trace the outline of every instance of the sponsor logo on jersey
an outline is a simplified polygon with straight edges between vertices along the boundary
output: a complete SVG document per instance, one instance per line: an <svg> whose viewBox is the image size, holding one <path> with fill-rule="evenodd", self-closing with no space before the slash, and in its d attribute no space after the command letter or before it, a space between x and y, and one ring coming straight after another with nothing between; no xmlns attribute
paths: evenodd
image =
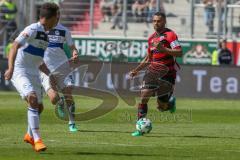
<svg viewBox="0 0 240 160"><path fill-rule="evenodd" d="M55 35L59 36L60 34L60 33L57 29L55 32Z"/></svg>

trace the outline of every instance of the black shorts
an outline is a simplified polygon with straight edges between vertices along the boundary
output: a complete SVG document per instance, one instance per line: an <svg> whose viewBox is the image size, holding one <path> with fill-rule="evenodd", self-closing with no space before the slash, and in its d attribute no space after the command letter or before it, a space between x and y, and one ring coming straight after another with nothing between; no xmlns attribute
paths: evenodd
<svg viewBox="0 0 240 160"><path fill-rule="evenodd" d="M169 99L173 93L173 87L175 84L176 74L168 74L162 77L161 78L156 76L156 74L149 72L151 71L146 71L144 76L143 78L143 82L142 89L150 89L154 91L153 96L157 96L160 101L163 102L168 102Z"/></svg>

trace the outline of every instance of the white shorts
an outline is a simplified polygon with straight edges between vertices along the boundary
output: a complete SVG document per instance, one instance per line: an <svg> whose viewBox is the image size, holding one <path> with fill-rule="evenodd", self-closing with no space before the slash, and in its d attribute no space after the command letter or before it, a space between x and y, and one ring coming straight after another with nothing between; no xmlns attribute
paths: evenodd
<svg viewBox="0 0 240 160"><path fill-rule="evenodd" d="M25 73L18 72L14 72L11 81L13 85L14 85L16 89L19 93L22 98L23 99L27 98L28 95L33 92L36 93L39 105L40 104L42 103L42 94L41 89L42 91L41 82L39 75L33 75Z"/></svg>
<svg viewBox="0 0 240 160"><path fill-rule="evenodd" d="M71 74L69 75L65 78L63 79L62 77L57 79L57 84L59 88L59 89L63 90L62 89L68 86L73 86L74 84L73 75ZM46 93L51 87L49 77L45 74L41 72L40 73L41 79L41 83Z"/></svg>

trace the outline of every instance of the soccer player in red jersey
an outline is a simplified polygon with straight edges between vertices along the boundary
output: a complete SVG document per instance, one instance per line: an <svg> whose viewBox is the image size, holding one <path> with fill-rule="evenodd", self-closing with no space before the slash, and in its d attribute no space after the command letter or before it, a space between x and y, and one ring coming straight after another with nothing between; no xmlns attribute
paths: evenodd
<svg viewBox="0 0 240 160"><path fill-rule="evenodd" d="M141 89L141 101L138 105L138 119L146 117L148 109L148 101L151 96L157 95L157 106L158 110L163 111L170 111L171 113L175 112L176 108L175 103L175 99L172 95L174 88L176 76L177 69L180 69L176 61L176 57L182 57L182 49L179 42L176 34L171 30L165 27L166 23L166 15L160 12L156 12L153 17L153 25L155 32L149 37L148 42L148 53L141 63L134 69L129 74L132 78L137 75L139 71L147 67L145 74L143 78L143 83ZM140 136L144 134L139 131L132 132L132 136Z"/></svg>

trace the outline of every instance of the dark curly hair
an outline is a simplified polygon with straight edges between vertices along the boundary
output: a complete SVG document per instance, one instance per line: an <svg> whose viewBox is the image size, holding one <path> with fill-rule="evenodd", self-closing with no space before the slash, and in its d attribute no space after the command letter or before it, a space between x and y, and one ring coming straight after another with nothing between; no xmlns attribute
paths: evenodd
<svg viewBox="0 0 240 160"><path fill-rule="evenodd" d="M57 16L57 14L59 10L59 6L57 4L48 2L46 3L45 3L41 6L40 11L40 18L44 18L48 19L52 17Z"/></svg>
<svg viewBox="0 0 240 160"><path fill-rule="evenodd" d="M161 12L157 12L153 15L156 16L160 16L165 19L166 19L166 17L165 13Z"/></svg>

